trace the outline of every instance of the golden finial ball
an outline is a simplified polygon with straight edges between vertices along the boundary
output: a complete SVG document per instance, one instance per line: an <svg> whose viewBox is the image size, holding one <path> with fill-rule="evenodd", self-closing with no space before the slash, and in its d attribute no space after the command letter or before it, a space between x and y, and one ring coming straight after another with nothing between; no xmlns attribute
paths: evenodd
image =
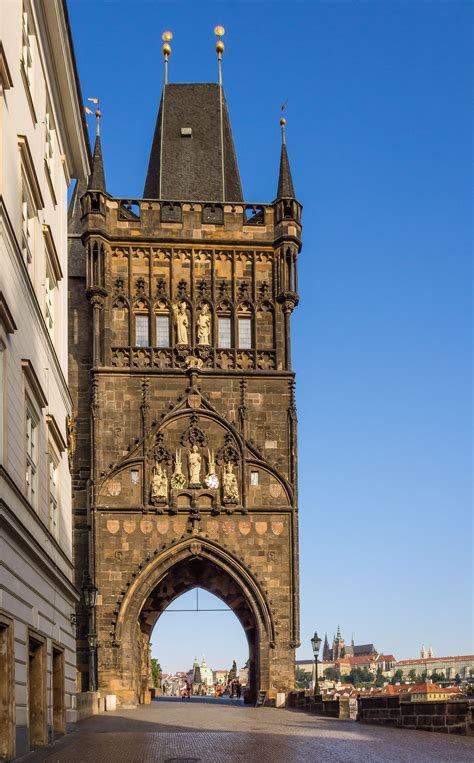
<svg viewBox="0 0 474 763"><path fill-rule="evenodd" d="M216 26L214 29L214 33L217 37L221 37L224 36L225 32L225 30L223 26Z"/></svg>
<svg viewBox="0 0 474 763"><path fill-rule="evenodd" d="M95 116L98 118L102 117L101 116L101 112L98 108L95 112Z"/></svg>
<svg viewBox="0 0 474 763"><path fill-rule="evenodd" d="M169 56L171 53L171 47L168 43L164 43L162 47L162 52L164 56Z"/></svg>
<svg viewBox="0 0 474 763"><path fill-rule="evenodd" d="M165 31L162 35L162 39L164 42L168 42L172 40L173 39L173 35L171 31Z"/></svg>
<svg viewBox="0 0 474 763"><path fill-rule="evenodd" d="M282 116L280 120L280 124L283 128L286 124L286 119L283 117Z"/></svg>
<svg viewBox="0 0 474 763"><path fill-rule="evenodd" d="M224 43L219 39L215 47L216 51L218 54L222 54L224 52L225 46L224 48Z"/></svg>

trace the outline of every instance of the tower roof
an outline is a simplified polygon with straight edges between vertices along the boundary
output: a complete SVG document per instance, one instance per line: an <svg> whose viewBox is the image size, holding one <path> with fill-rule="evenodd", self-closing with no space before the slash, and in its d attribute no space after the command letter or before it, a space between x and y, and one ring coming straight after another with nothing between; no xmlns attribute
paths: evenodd
<svg viewBox="0 0 474 763"><path fill-rule="evenodd" d="M88 190L97 190L105 193L106 189L105 175L101 145L100 134L97 133L95 141L92 163L92 171L89 179Z"/></svg>
<svg viewBox="0 0 474 763"><path fill-rule="evenodd" d="M242 201L242 190L230 123L224 92L219 84L166 84L163 89L150 156L144 192L144 198L175 200Z"/></svg>
<svg viewBox="0 0 474 763"><path fill-rule="evenodd" d="M295 198L295 194L291 172L286 144L285 142L282 142L280 161L279 178L278 183L277 198L287 198L285 197Z"/></svg>

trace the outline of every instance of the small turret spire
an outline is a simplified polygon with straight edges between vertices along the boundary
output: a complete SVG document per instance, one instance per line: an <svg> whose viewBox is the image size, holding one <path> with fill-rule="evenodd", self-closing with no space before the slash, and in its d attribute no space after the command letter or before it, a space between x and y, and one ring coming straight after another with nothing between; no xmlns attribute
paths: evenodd
<svg viewBox="0 0 474 763"><path fill-rule="evenodd" d="M284 198L295 198L295 194L288 156L286 145L286 119L282 116L280 120L282 139L279 175L277 195L277 199Z"/></svg>
<svg viewBox="0 0 474 763"><path fill-rule="evenodd" d="M88 184L88 190L93 190L106 192L106 187L104 167L102 153L100 133L100 128L101 112L98 108L95 113L96 119L96 135L92 163L92 170Z"/></svg>

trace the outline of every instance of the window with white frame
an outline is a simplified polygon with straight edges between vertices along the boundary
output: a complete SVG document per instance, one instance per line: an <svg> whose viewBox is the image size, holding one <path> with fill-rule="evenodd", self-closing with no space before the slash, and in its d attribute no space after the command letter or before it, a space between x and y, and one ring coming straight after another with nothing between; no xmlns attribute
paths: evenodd
<svg viewBox="0 0 474 763"><path fill-rule="evenodd" d="M28 9L26 3L23 4L22 19L22 63L25 76L29 87L32 87L33 62L32 39L32 32Z"/></svg>
<svg viewBox="0 0 474 763"><path fill-rule="evenodd" d="M250 318L238 318L238 347L241 349L252 349L252 322Z"/></svg>
<svg viewBox="0 0 474 763"><path fill-rule="evenodd" d="M46 267L45 288L45 317L48 329L52 336L54 333L55 308L56 292L57 283L48 262Z"/></svg>
<svg viewBox="0 0 474 763"><path fill-rule="evenodd" d="M156 317L156 346L164 348L169 347L170 343L170 333L169 314L158 314Z"/></svg>
<svg viewBox="0 0 474 763"><path fill-rule="evenodd" d="M59 512L58 508L59 504L58 479L59 471L59 461L56 455L50 449L49 456L49 528L53 536L58 540L59 532Z"/></svg>
<svg viewBox="0 0 474 763"><path fill-rule="evenodd" d="M44 250L44 301L45 319L47 327L53 340L55 336L55 313L59 287L57 286L63 275L59 258L50 227L47 225L43 224Z"/></svg>
<svg viewBox="0 0 474 763"><path fill-rule="evenodd" d="M54 129L55 129L51 106L49 98L47 100L45 118L45 162L50 174L51 180L53 177L53 160L54 152L53 147Z"/></svg>
<svg viewBox="0 0 474 763"><path fill-rule="evenodd" d="M34 225L35 209L26 182L23 177L22 182L22 239L21 243L23 259L27 267L31 277L33 276L33 257L34 243L33 239L34 233Z"/></svg>
<svg viewBox="0 0 474 763"><path fill-rule="evenodd" d="M232 348L231 325L231 317L218 317L218 348Z"/></svg>
<svg viewBox="0 0 474 763"><path fill-rule="evenodd" d="M26 471L25 488L26 496L30 503L36 508L37 498L37 479L38 457L38 419L30 402L27 399L26 406L26 429L25 433L26 437L25 445L26 455Z"/></svg>
<svg viewBox="0 0 474 763"><path fill-rule="evenodd" d="M149 324L148 315L144 315L137 314L135 317L135 345L138 347L149 347Z"/></svg>

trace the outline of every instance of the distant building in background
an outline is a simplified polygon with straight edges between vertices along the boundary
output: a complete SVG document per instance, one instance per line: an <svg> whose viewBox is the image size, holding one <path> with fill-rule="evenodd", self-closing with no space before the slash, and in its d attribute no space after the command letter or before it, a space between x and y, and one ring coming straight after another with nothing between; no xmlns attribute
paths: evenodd
<svg viewBox="0 0 474 763"><path fill-rule="evenodd" d="M332 646L330 648L326 633L323 647L322 658L323 662L334 662L339 659L344 658L370 655L377 653L373 643L359 645L355 645L353 638L350 645L346 645L344 640L341 635L339 625L336 634L333 638Z"/></svg>
<svg viewBox="0 0 474 763"><path fill-rule="evenodd" d="M246 685L248 681L249 667L249 663L248 659L245 665L246 666L241 667L239 671L239 679L242 686L246 686Z"/></svg>
<svg viewBox="0 0 474 763"><path fill-rule="evenodd" d="M425 672L429 677L434 673L443 674L446 680L452 680L459 676L461 680L467 680L470 676L474 675L474 655L465 655L461 656L433 657L421 657L417 659L400 660L395 663L394 668L395 671L401 671L404 680L408 678L413 670L417 675L423 675Z"/></svg>
<svg viewBox="0 0 474 763"><path fill-rule="evenodd" d="M214 684L220 686L224 686L227 682L228 670L224 669L218 669L213 671L213 680Z"/></svg>
<svg viewBox="0 0 474 763"><path fill-rule="evenodd" d="M73 582L72 551L71 486L67 447L71 456L74 445L71 398L68 390L67 191L72 176L82 181L89 173L89 150L65 0L0 0L0 521L0 759L8 759L45 744L69 730L76 720L75 700L76 684L75 604L80 596Z"/></svg>

